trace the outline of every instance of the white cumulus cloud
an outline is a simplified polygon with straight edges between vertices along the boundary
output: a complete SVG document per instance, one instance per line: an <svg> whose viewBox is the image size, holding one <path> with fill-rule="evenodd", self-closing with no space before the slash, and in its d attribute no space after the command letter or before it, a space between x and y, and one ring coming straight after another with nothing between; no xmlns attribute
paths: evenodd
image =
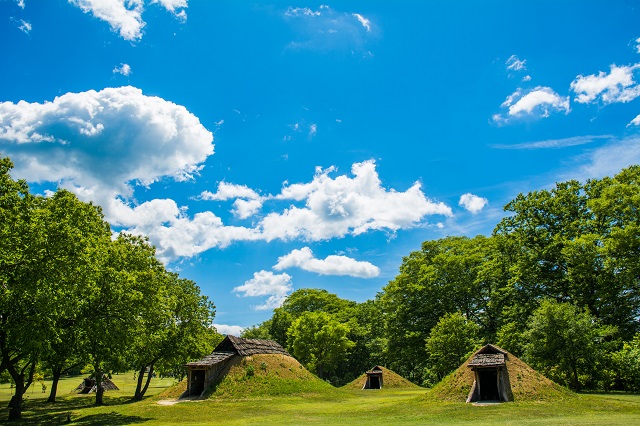
<svg viewBox="0 0 640 426"><path fill-rule="evenodd" d="M221 334L226 335L240 336L244 329L243 327L235 325L217 324L214 323L213 326L217 331L217 332Z"/></svg>
<svg viewBox="0 0 640 426"><path fill-rule="evenodd" d="M487 199L470 193L466 193L461 196L458 204L473 214L479 213L488 203Z"/></svg>
<svg viewBox="0 0 640 426"><path fill-rule="evenodd" d="M135 41L142 39L142 31L146 24L142 17L144 9L144 0L68 0L69 3L79 8L85 13L90 13L96 18L106 22L110 25L113 31L118 33L124 40ZM187 7L187 0L151 0L151 4L158 4L182 21L186 21L186 13L184 9ZM176 9L183 9L179 11Z"/></svg>
<svg viewBox="0 0 640 426"><path fill-rule="evenodd" d="M200 199L204 200L221 201L225 201L231 199L235 199L233 213L241 219L245 219L255 214L261 209L263 202L263 198L255 191L249 188L245 185L239 185L227 183L223 181L219 183L217 193L212 193L209 191L203 191L200 195Z"/></svg>
<svg viewBox="0 0 640 426"><path fill-rule="evenodd" d="M79 93L68 93L46 103L8 102L0 103L0 139L4 152L17 159L16 166L23 177L31 181L64 181L86 189L97 188L127 196L132 193L131 182L148 185L168 175L178 180L191 179L200 168L199 164L213 153L213 135L184 107L157 97L145 96L140 89L127 86ZM40 155L33 155L34 148L40 150Z"/></svg>
<svg viewBox="0 0 640 426"><path fill-rule="evenodd" d="M152 0L151 3L159 4L179 19L185 21L187 17L185 10L188 6L187 0ZM177 10L181 8L183 10Z"/></svg>
<svg viewBox="0 0 640 426"><path fill-rule="evenodd" d="M120 66L115 66L112 72L115 74L117 73L125 76L129 76L132 72L130 65L129 65L125 63L121 63Z"/></svg>
<svg viewBox="0 0 640 426"><path fill-rule="evenodd" d="M218 184L218 189L216 193L212 193L208 191L201 192L201 198L205 200L214 200L224 201L235 198L244 198L249 199L260 198L259 194L245 185L231 184L223 181Z"/></svg>
<svg viewBox="0 0 640 426"><path fill-rule="evenodd" d="M215 240L222 244L230 240L253 238L247 230L228 229L222 232L216 227L220 222L219 218L204 214L189 221L173 200L152 200L132 208L128 200L132 197L135 185L148 185L167 177L180 181L191 179L197 174L206 158L214 153L213 135L184 107L157 97L145 96L140 89L131 86L76 93L68 93L46 103L9 102L0 103L0 149L15 162L15 174L32 182L54 182L75 192L82 200L94 202L102 206L107 220L113 225L127 227L133 232L147 233L161 252L192 255L194 249L185 245L202 240L205 246ZM214 236L203 237L197 234L202 226L212 226ZM186 235L171 240L180 229Z"/></svg>
<svg viewBox="0 0 640 426"><path fill-rule="evenodd" d="M640 64L636 64L627 66L619 66L612 64L608 74L602 71L596 74L586 76L580 75L571 83L570 88L577 94L575 101L581 103L591 103L600 100L605 104L616 103L623 103L628 102L640 96L640 87L634 79L634 75L640 67Z"/></svg>
<svg viewBox="0 0 640 426"><path fill-rule="evenodd" d="M302 238L311 241L342 237L348 234L358 235L371 230L381 230L394 231L414 226L426 216L436 214L448 216L453 215L451 209L443 203L428 200L421 190L421 184L417 182L405 192L383 189L373 160L353 164L352 169L353 178L344 175L333 178L328 175L336 169L332 167L325 170L318 168L313 180L309 183L295 184L284 187L275 199L305 201L305 207L292 206L280 213L270 213L260 222L265 240Z"/></svg>
<svg viewBox="0 0 640 426"><path fill-rule="evenodd" d="M247 281L242 285L234 288L233 292L239 293L244 297L260 297L269 296L264 304L256 306L252 309L259 310L268 310L280 307L288 295L293 289L291 276L285 273L279 274L275 274L272 272L263 270L254 273L253 278Z"/></svg>
<svg viewBox="0 0 640 426"><path fill-rule="evenodd" d="M268 203L269 213L246 226L228 226L213 212L204 210L190 216L187 208L168 198L136 202L135 189L169 179L179 182L197 178L205 160L214 152L213 135L184 107L158 97L146 96L137 88L128 86L61 95L45 103L0 102L0 151L14 160L14 175L30 182L52 182L77 194L80 199L102 206L105 217L114 228L140 235L147 235L158 250L158 258L167 261L194 256L213 248L223 248L239 241L303 240L312 241L336 238L373 231L393 232L420 225L427 215L452 216L451 208L442 203L427 199L418 181L405 191L383 188L373 161L352 164L351 175L333 176L335 168L318 168L311 181L284 186L279 194L262 196L258 191L242 185L220 182L215 193L205 191L197 198L205 200L233 201L233 213L242 220L255 215ZM333 259L344 263L345 259Z"/></svg>
<svg viewBox="0 0 640 426"><path fill-rule="evenodd" d="M127 40L133 41L138 40L142 37L142 29L146 23L142 20L143 0L68 0L71 4L79 8L85 13L90 13L95 17L108 23L111 27L113 31L118 32L121 37Z"/></svg>
<svg viewBox="0 0 640 426"><path fill-rule="evenodd" d="M369 262L356 260L345 256L331 255L322 260L314 257L312 250L308 247L294 250L288 254L278 258L278 262L273 268L276 270L280 270L292 268L298 268L323 275L329 275L350 276L364 278L370 278L377 277L380 272L379 268Z"/></svg>
<svg viewBox="0 0 640 426"><path fill-rule="evenodd" d="M494 121L499 122L506 122L514 118L518 118L527 116L544 117L548 117L552 111L570 113L570 104L569 97L563 97L558 94L549 87L538 86L532 90L526 92L520 89L508 96L500 106L507 109L506 116L499 114L493 116Z"/></svg>

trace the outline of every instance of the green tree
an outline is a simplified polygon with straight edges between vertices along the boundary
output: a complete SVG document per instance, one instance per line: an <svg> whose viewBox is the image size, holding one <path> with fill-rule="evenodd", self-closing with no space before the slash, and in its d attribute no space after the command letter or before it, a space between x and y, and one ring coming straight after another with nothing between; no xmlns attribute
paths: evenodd
<svg viewBox="0 0 640 426"><path fill-rule="evenodd" d="M603 354L600 342L614 331L609 327L601 327L595 318L591 316L587 309L581 309L569 303L561 303L550 300L544 300L532 316L529 325L529 329L524 335L526 341L525 352L525 358L533 367L541 370L549 377L559 382L567 384L576 391L581 389L580 375L589 375L593 373L593 368Z"/></svg>
<svg viewBox="0 0 640 426"><path fill-rule="evenodd" d="M272 319L269 319L260 324L256 326L249 327L243 330L240 336L244 338L257 339L261 339L274 340L269 331L271 324Z"/></svg>
<svg viewBox="0 0 640 426"><path fill-rule="evenodd" d="M617 372L618 380L621 382L623 389L636 392L640 391L640 333L638 332L632 341L625 342L622 349L614 353L612 357Z"/></svg>
<svg viewBox="0 0 640 426"><path fill-rule="evenodd" d="M215 311L215 307L206 296L201 295L198 287L190 280L181 279L175 274L163 271L151 280L156 284L146 288L144 308L138 319L136 337L132 347L128 352L131 358L131 365L138 370L138 380L133 400L141 400L147 390L156 365L160 363L171 365L179 364L183 365L191 359L204 356L214 348L200 345L198 341L212 341L209 334ZM145 374L147 379L143 384Z"/></svg>
<svg viewBox="0 0 640 426"><path fill-rule="evenodd" d="M288 349L305 367L314 372L320 378L325 379L336 369L339 363L345 360L350 350L355 344L346 337L349 331L347 326L341 323L330 314L323 312L303 312L292 324L288 332L289 339L288 344Z"/></svg>
<svg viewBox="0 0 640 426"><path fill-rule="evenodd" d="M640 167L634 166L623 170L613 178L593 179L583 184L576 181L557 183L553 189L520 194L504 208L510 214L499 223L494 233L509 240L514 254L509 277L511 305L519 305L519 318L528 318L543 299L548 298L586 308L603 324L617 327L621 337L628 339L638 331L640 310L640 241L640 216L637 209L640 204Z"/></svg>
<svg viewBox="0 0 640 426"><path fill-rule="evenodd" d="M81 343L80 314L84 302L82 289L96 278L94 266L101 255L101 249L110 241L110 226L104 221L100 208L88 203L81 202L70 191L58 190L52 197L45 199L43 205L43 224L47 234L45 264L47 272L46 278L54 288L55 305L46 313L51 327L51 332L41 358L52 374L52 384L48 401L55 402L58 383L62 374L84 364L79 348Z"/></svg>
<svg viewBox="0 0 640 426"><path fill-rule="evenodd" d="M345 322L352 316L356 303L340 298L336 295L321 289L299 289L290 294L281 307L275 309L269 325L269 334L279 343L284 346L287 344L288 338L287 333L292 323L301 315L306 312L326 312L337 316L341 322Z"/></svg>
<svg viewBox="0 0 640 426"><path fill-rule="evenodd" d="M460 366L481 343L478 338L479 326L473 322L466 319L459 311L455 313L444 315L432 329L426 341L426 350L429 356L428 377L433 385L437 383L448 374Z"/></svg>
<svg viewBox="0 0 640 426"><path fill-rule="evenodd" d="M480 324L482 334L495 335L501 304L492 302L497 286L501 285L500 276L486 269L486 265L490 262L500 265L500 258L494 253L495 247L491 238L479 236L472 239L464 237L449 237L439 240L424 242L420 251L415 251L403 259L399 275L384 288L380 299L386 321L387 353L391 368L418 384L423 380L427 357L425 342L431 330L445 314L459 312Z"/></svg>
<svg viewBox="0 0 640 426"><path fill-rule="evenodd" d="M40 314L48 310L47 301L50 288L39 285L42 280L43 273L41 247L45 244L46 239L38 210L43 201L30 195L26 182L22 180L16 181L11 178L10 173L13 165L8 158L0 158L0 354L2 358L0 365L0 371L7 371L15 385L15 392L9 403L9 420L17 420L21 418L23 395L32 383L38 357L42 351L50 330L45 317Z"/></svg>
<svg viewBox="0 0 640 426"><path fill-rule="evenodd" d="M140 314L144 302L144 292L137 286L144 278L136 273L140 260L138 256L147 249L138 240L128 235L121 235L105 247L101 263L94 265L98 274L96 281L83 288L84 300L81 324L83 335L82 349L88 361L93 367L97 387L95 405L102 405L104 391L102 384L104 374L110 371L126 368L128 351L132 347L138 329L136 319Z"/></svg>

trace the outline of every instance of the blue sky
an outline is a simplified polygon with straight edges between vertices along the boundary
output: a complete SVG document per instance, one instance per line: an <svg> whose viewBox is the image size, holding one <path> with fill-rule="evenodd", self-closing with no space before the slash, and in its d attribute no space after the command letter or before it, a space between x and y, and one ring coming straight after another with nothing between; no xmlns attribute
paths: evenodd
<svg viewBox="0 0 640 426"><path fill-rule="evenodd" d="M423 241L453 235L489 234L503 215L502 206L520 192L550 187L557 181L603 177L640 161L640 15L635 1L566 1L443 1L415 2L349 1L318 3L181 0L0 0L0 70L0 153L15 161L14 177L28 179L34 192L45 194L60 187L72 190L82 199L100 204L113 229L148 235L168 267L197 282L217 306L216 324L221 332L232 332L263 321L295 288L323 288L356 302L372 298L396 274L403 258Z"/></svg>

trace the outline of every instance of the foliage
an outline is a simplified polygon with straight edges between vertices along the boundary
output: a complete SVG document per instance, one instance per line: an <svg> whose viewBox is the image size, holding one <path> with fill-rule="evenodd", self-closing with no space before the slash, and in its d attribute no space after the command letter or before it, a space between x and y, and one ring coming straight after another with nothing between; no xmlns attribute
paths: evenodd
<svg viewBox="0 0 640 426"><path fill-rule="evenodd" d="M459 311L455 313L444 315L432 329L429 336L426 340L426 349L429 356L429 362L427 374L428 384L435 384L451 372L458 368L471 354L481 344L478 339L479 325L467 320Z"/></svg>
<svg viewBox="0 0 640 426"><path fill-rule="evenodd" d="M328 377L346 357L350 349L354 347L355 343L348 339L347 335L349 331L348 327L338 321L331 315L325 312L304 312L293 322L288 331L288 349L303 365L323 379Z"/></svg>
<svg viewBox="0 0 640 426"><path fill-rule="evenodd" d="M81 201L69 191L59 190L49 197L31 195L25 181L14 181L9 174L13 163L7 158L0 158L0 373L8 373L16 388L10 404L9 419L14 420L21 418L23 396L43 366L53 375L49 402L55 401L57 384L63 373L90 363L99 384L103 374L127 368L129 364L182 363L195 353L193 348L204 349L203 345L191 345L189 339L197 339L202 336L212 337L207 330L214 313L213 306L194 284L167 272L162 264L155 259L155 249L142 238L123 234L112 241L110 227L104 220L99 207ZM95 403L101 404L102 389L99 385Z"/></svg>
<svg viewBox="0 0 640 426"><path fill-rule="evenodd" d="M575 390L581 390L581 383L580 376L590 373L603 355L600 342L614 331L607 327L601 327L586 309L582 310L571 304L545 300L534 313L530 321L530 325L524 337L526 341L525 352L526 360L557 382L571 386Z"/></svg>
<svg viewBox="0 0 640 426"><path fill-rule="evenodd" d="M273 338L269 332L269 328L272 320L268 320L256 326L249 327L243 330L240 336L244 338L256 339L260 339L273 340Z"/></svg>
<svg viewBox="0 0 640 426"><path fill-rule="evenodd" d="M628 389L636 392L640 392L640 333L638 333L631 342L625 342L623 348L612 356L618 375L618 379L621 383L624 389Z"/></svg>
<svg viewBox="0 0 640 426"><path fill-rule="evenodd" d="M422 382L428 356L424 344L431 330L444 315L460 311L468 318L482 325L481 331L489 335L494 334L498 309L494 298L496 278L485 270L487 262L497 263L492 251L493 242L485 237L479 236L473 239L462 237L450 237L440 240L424 242L420 251L413 252L403 259L399 275L386 286L380 298L385 317L389 359L391 368L415 382Z"/></svg>

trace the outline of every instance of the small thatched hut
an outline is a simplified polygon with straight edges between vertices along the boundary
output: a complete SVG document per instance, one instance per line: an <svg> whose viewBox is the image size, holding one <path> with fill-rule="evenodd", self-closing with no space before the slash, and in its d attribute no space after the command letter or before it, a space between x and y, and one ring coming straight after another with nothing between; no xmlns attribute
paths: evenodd
<svg viewBox="0 0 640 426"><path fill-rule="evenodd" d="M377 364L375 367L368 371L367 371L357 378L344 386L344 388L356 390L373 389L382 389L383 384L385 389L405 389L420 388L417 385L405 379L393 371ZM376 377L379 377L379 387L376 387Z"/></svg>
<svg viewBox="0 0 640 426"><path fill-rule="evenodd" d="M93 393L97 391L97 385L96 381L94 377L83 378L85 379L73 390L76 392L82 394L88 394ZM103 376L102 381L102 386L105 391L116 390L120 390L107 376Z"/></svg>
<svg viewBox="0 0 640 426"><path fill-rule="evenodd" d="M362 389L381 389L383 386L383 372L380 366L377 365L370 370L366 372L366 380L364 384Z"/></svg>
<svg viewBox="0 0 640 426"><path fill-rule="evenodd" d="M271 340L253 339L245 339L237 337L228 334L223 341L219 343L213 352L200 360L186 364L187 370L187 389L184 396L200 396L213 383L215 383L222 379L232 366L238 363L243 357L260 354L278 354L290 356L283 347L276 342Z"/></svg>

